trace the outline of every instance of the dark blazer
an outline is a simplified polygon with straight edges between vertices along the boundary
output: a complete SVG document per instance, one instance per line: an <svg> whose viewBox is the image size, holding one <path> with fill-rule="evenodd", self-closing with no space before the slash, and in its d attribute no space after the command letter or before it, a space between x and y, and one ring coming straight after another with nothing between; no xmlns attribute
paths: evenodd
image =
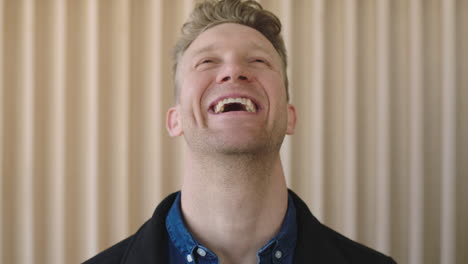
<svg viewBox="0 0 468 264"><path fill-rule="evenodd" d="M289 191L293 198L297 213L298 235L294 263L301 264L384 264L396 263L393 259L367 247L351 240L336 232L322 224L313 216L305 203L293 192ZM85 262L85 264L168 264L168 234L166 230L165 221L166 216L173 203L177 193L173 193L163 200L156 209L153 215L135 234L111 247Z"/></svg>

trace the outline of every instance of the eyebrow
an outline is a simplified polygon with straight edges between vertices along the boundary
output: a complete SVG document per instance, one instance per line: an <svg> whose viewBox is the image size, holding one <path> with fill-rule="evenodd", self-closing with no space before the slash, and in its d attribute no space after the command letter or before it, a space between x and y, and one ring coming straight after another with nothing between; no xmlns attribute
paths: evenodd
<svg viewBox="0 0 468 264"><path fill-rule="evenodd" d="M191 54L196 55L201 53L208 52L215 50L219 47L218 46L216 43L213 43L208 45L192 51ZM254 46L251 50L254 51L261 51L267 54L271 55L271 53L268 49L261 45L256 42L251 41L248 43Z"/></svg>
<svg viewBox="0 0 468 264"><path fill-rule="evenodd" d="M194 50L191 52L190 52L191 54L195 55L205 52L211 51L216 49L217 48L215 44L211 44L206 46L205 46L198 49Z"/></svg>

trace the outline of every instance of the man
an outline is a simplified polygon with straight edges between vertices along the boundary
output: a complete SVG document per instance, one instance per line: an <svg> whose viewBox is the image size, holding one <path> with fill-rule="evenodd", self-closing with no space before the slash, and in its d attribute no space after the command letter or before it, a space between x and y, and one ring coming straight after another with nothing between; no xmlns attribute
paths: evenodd
<svg viewBox="0 0 468 264"><path fill-rule="evenodd" d="M296 111L288 102L285 47L280 33L281 25L278 18L253 1L222 0L204 2L196 6L189 20L183 27L182 36L175 49L174 66L176 93L176 105L167 112L167 128L171 136L184 136L188 148L181 192L170 195L157 208L152 218L142 226L137 233L93 258L85 263L162 263L166 264L193 263L251 264L256 263L395 263L392 259L348 239L320 224L312 215L305 204L292 191L288 192L279 153L285 134L293 134L296 122Z"/></svg>

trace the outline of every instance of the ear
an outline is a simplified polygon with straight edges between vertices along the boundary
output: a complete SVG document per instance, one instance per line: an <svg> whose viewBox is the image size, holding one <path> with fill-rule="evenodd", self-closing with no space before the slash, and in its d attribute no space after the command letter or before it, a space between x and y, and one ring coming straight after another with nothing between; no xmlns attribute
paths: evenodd
<svg viewBox="0 0 468 264"><path fill-rule="evenodd" d="M176 107L172 107L168 110L166 118L166 128L170 136L174 137L179 136L183 134L180 118L179 113L179 109Z"/></svg>
<svg viewBox="0 0 468 264"><path fill-rule="evenodd" d="M294 134L295 130L296 122L297 118L296 111L294 106L290 104L288 104L288 116L287 129L286 134L290 135Z"/></svg>

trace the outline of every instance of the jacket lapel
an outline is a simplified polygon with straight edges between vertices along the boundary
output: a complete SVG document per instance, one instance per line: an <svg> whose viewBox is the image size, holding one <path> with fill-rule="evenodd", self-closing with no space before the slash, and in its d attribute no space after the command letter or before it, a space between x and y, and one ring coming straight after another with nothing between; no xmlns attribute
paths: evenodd
<svg viewBox="0 0 468 264"><path fill-rule="evenodd" d="M293 198L296 207L297 215L298 235L295 253L295 263L300 264L308 263L315 264L331 264L329 263L338 264L347 263L339 250L331 243L330 239L325 232L325 228L312 214L305 203L293 192L290 189L289 191Z"/></svg>
<svg viewBox="0 0 468 264"><path fill-rule="evenodd" d="M127 249L122 260L122 264L168 264L168 236L165 224L165 219L176 197L177 193L173 193L164 199L157 207L151 219L146 222L135 235L131 243Z"/></svg>

